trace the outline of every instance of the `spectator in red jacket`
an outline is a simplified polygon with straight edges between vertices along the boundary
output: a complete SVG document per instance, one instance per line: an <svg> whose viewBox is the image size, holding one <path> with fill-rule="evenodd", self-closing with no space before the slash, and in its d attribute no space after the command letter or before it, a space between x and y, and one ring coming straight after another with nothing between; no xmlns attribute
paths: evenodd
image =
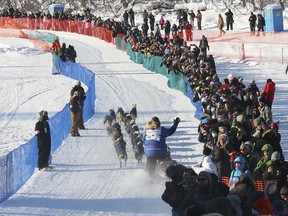
<svg viewBox="0 0 288 216"><path fill-rule="evenodd" d="M192 41L192 28L193 28L191 24L188 22L184 25L184 27L186 36L186 40L188 41Z"/></svg>
<svg viewBox="0 0 288 216"><path fill-rule="evenodd" d="M58 39L55 39L53 43L52 42L52 47L51 48L55 53L57 56L61 48L61 46Z"/></svg>
<svg viewBox="0 0 288 216"><path fill-rule="evenodd" d="M272 79L268 78L270 79L267 79L267 82L262 91L262 96L264 96L265 97L267 106L271 109L272 108L272 104L274 99L275 91L275 84L272 80Z"/></svg>

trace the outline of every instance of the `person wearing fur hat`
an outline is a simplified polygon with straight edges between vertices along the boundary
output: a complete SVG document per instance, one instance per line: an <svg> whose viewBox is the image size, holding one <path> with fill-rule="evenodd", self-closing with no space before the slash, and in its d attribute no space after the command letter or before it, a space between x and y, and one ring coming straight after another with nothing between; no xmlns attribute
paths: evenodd
<svg viewBox="0 0 288 216"><path fill-rule="evenodd" d="M48 163L51 150L51 140L50 127L48 121L49 120L48 113L47 111L41 110L43 111L39 112L39 117L38 121L35 126L35 133L37 138L38 150L38 167L40 171L43 171L52 169L54 167L49 166L49 163Z"/></svg>
<svg viewBox="0 0 288 216"><path fill-rule="evenodd" d="M175 117L173 125L169 128L167 128L162 126L158 117L155 116L146 124L143 136L144 151L147 159L146 168L148 172L150 177L153 177L155 173L155 169L157 160L165 158L167 155L167 151L166 138L170 136L175 133L176 130L180 121L180 117Z"/></svg>
<svg viewBox="0 0 288 216"><path fill-rule="evenodd" d="M273 149L271 145L269 144L265 144L262 148L261 150L263 155L259 162L258 162L256 167L253 172L254 176L254 179L259 180L263 180L263 173L264 173L266 168L271 165L271 156L273 152Z"/></svg>
<svg viewBox="0 0 288 216"><path fill-rule="evenodd" d="M71 135L71 136L75 137L76 136L80 136L78 129L79 127L80 122L81 108L80 96L80 92L76 91L75 91L73 95L70 99L69 106L70 104L70 114L72 122L72 126L70 131Z"/></svg>
<svg viewBox="0 0 288 216"><path fill-rule="evenodd" d="M253 145L251 141L246 141L246 142L241 144L239 154L237 155L244 157L245 159L245 164L247 169L252 172L256 167L258 162L259 162L260 158L260 156L255 152L253 152Z"/></svg>

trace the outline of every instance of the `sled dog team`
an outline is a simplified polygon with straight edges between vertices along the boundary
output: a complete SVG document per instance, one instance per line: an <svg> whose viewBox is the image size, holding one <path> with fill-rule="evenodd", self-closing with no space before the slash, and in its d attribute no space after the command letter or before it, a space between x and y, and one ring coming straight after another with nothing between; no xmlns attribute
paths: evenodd
<svg viewBox="0 0 288 216"><path fill-rule="evenodd" d="M132 147L135 157L138 162L138 164L142 163L142 159L144 154L144 150L142 138L141 134L138 127L136 123L137 115L137 109L136 104L132 104L132 108L131 108L130 112L124 112L123 107L118 107L116 114L113 108L109 110L109 114L105 115L103 122L104 126L107 131L108 135L110 135L112 139L118 159L120 163L120 167L122 167L122 162L124 162L125 167L128 158L126 148L126 143L123 137L121 126L121 124L131 140Z"/></svg>

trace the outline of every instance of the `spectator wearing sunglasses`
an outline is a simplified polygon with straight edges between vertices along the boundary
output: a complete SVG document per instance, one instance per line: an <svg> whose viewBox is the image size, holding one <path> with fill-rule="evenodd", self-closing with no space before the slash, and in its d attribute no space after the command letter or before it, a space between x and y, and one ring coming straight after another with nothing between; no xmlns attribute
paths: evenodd
<svg viewBox="0 0 288 216"><path fill-rule="evenodd" d="M208 202L216 198L220 197L224 197L223 194L217 191L218 183L218 178L215 174L205 171L201 171L198 176L197 178L197 182L195 186L196 188L185 197L185 199L180 207L180 208L184 214L185 215L203 215L199 213L201 212L207 212L206 206Z"/></svg>

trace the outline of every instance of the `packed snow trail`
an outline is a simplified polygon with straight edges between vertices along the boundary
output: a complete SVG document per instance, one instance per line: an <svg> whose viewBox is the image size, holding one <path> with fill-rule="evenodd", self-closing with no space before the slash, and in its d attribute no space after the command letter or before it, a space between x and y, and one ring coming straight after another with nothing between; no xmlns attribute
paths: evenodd
<svg viewBox="0 0 288 216"><path fill-rule="evenodd" d="M174 117L179 116L182 120L176 133L167 139L167 143L171 147L172 157L179 163L189 166L201 160L203 143L199 145L197 128L199 121L193 117L195 110L189 99L180 92L167 88L167 80L164 76L147 71L143 66L133 63L125 52L114 49L115 45L106 43L98 39L74 34L53 32L60 36L61 41L74 46L78 56L77 61L93 71L96 75L96 92L97 98L95 106L96 113L85 125L88 130L80 131L82 136L75 138L68 137L53 155L54 170L50 172L41 172L37 171L21 189L7 201L0 205L0 215L98 215L171 215L171 208L160 199L164 189L164 184L151 184L144 170L145 158L143 166L138 166L131 149L131 144L125 131L123 131L127 143L128 155L127 167L120 168L111 139L104 129L102 121L110 108L117 109L120 105L125 111L129 111L133 103L137 104L139 115L137 123L141 130L145 123L155 115L159 116L163 126L171 126ZM231 73L235 76L242 76L246 85L251 79L255 79L258 86L262 89L268 77L276 81L276 93L273 105L273 117L275 121L280 119L280 132L282 136L282 146L287 159L287 112L288 76L283 76L284 66L275 63L258 63L245 61L241 62L225 58L217 58L217 72L222 79ZM217 51L217 47L213 47L214 52ZM70 88L67 92L67 99L69 94Z"/></svg>

